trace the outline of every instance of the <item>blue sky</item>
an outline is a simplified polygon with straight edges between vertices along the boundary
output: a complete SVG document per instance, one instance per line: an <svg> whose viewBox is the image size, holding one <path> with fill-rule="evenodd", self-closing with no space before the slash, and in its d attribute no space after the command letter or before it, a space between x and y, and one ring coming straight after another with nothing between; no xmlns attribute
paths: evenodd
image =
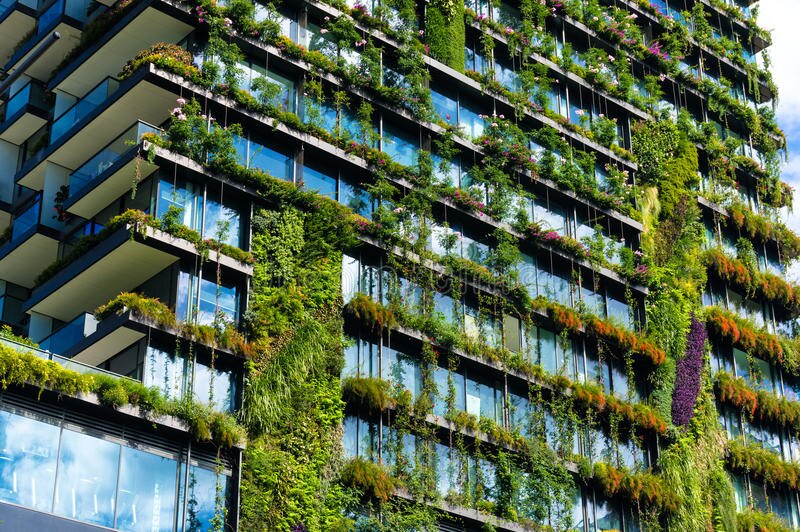
<svg viewBox="0 0 800 532"><path fill-rule="evenodd" d="M777 116L779 124L787 135L789 151L788 162L784 163L782 179L792 185L795 191L793 212L788 214L786 222L796 232L800 233L800 26L800 2L796 0L761 0L758 21L760 26L772 31L773 44L768 50L772 63L771 71L779 90L779 98L777 108ZM800 264L795 264L788 273L788 277L796 282L800 281Z"/></svg>

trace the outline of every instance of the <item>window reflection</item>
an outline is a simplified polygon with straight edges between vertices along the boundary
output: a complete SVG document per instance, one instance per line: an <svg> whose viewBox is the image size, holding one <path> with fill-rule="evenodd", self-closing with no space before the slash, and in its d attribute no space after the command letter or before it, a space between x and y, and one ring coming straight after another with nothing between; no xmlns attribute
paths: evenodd
<svg viewBox="0 0 800 532"><path fill-rule="evenodd" d="M217 499L224 503L227 492L227 478L222 474L195 466L190 467L188 479L188 499L186 503L187 512L185 522L185 531L190 532L205 532L213 529L213 523L216 513Z"/></svg>
<svg viewBox="0 0 800 532"><path fill-rule="evenodd" d="M140 531L145 532L168 531L173 529L176 489L177 464L175 460L123 446L120 468L120 476L116 528L126 531Z"/></svg>
<svg viewBox="0 0 800 532"><path fill-rule="evenodd" d="M0 500L44 511L50 511L52 503L58 448L59 428L50 424L5 412L0 412Z"/></svg>
<svg viewBox="0 0 800 532"><path fill-rule="evenodd" d="M0 410L0 500L45 512L50 512L69 518L126 531L173 531L177 512L182 512L183 502L177 486L184 483L185 466L181 466L180 479L176 459L102 439L97 436L59 427L56 420L51 423ZM202 467L192 466L188 480L189 497L187 501L186 530L210 530L212 521L227 493L227 476Z"/></svg>
<svg viewBox="0 0 800 532"><path fill-rule="evenodd" d="M70 430L63 430L61 442L61 449L58 466L59 470L54 507L54 513L71 518L110 527L114 525L115 498L120 450L120 445L91 436Z"/></svg>

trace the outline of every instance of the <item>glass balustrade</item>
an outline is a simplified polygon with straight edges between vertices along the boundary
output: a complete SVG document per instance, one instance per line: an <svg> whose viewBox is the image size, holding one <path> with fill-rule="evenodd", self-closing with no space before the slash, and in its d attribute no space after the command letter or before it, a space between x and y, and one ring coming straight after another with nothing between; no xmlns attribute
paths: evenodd
<svg viewBox="0 0 800 532"><path fill-rule="evenodd" d="M50 144L52 144L59 139L77 123L105 102L111 94L115 92L119 86L119 81L111 77L107 77L88 93L64 112L52 124Z"/></svg>
<svg viewBox="0 0 800 532"><path fill-rule="evenodd" d="M159 134L160 130L156 127L141 121L137 122L98 152L79 168L72 173L69 178L70 197L74 196L90 182L100 175L110 167L133 147L139 143L143 134L148 133Z"/></svg>
<svg viewBox="0 0 800 532"><path fill-rule="evenodd" d="M48 99L42 86L37 83L29 82L11 96L7 102L0 109L0 124L13 117L28 104L32 105L43 110L48 110Z"/></svg>
<svg viewBox="0 0 800 532"><path fill-rule="evenodd" d="M84 363L71 360L40 348L26 345L9 339L0 337L0 343L17 351L55 362L65 368L84 374L106 375L112 377L122 379L128 378Z"/></svg>
<svg viewBox="0 0 800 532"><path fill-rule="evenodd" d="M13 223L11 242L16 242L30 230L38 224L40 217L41 205L42 201L40 195L28 208L16 217Z"/></svg>
<svg viewBox="0 0 800 532"><path fill-rule="evenodd" d="M62 353L97 330L97 321L92 314L87 313L83 313L62 327L40 342L40 347L45 350L55 353Z"/></svg>

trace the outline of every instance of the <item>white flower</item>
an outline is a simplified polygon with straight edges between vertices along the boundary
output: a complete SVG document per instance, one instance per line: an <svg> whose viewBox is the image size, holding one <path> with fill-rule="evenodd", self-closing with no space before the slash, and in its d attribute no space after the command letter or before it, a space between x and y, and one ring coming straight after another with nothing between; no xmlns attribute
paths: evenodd
<svg viewBox="0 0 800 532"><path fill-rule="evenodd" d="M321 30L320 28L320 33L323 34L329 33L327 32L330 31L324 28L322 28Z"/></svg>

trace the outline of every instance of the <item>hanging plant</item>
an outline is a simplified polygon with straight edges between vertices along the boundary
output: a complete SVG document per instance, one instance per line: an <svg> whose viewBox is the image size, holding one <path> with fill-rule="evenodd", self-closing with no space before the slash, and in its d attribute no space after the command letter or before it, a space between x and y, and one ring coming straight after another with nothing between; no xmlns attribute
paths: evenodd
<svg viewBox="0 0 800 532"><path fill-rule="evenodd" d="M683 358L677 362L676 377L672 403L672 418L674 425L686 427L693 416L694 408L700 389L707 333L704 324L692 314L687 339L686 351Z"/></svg>

